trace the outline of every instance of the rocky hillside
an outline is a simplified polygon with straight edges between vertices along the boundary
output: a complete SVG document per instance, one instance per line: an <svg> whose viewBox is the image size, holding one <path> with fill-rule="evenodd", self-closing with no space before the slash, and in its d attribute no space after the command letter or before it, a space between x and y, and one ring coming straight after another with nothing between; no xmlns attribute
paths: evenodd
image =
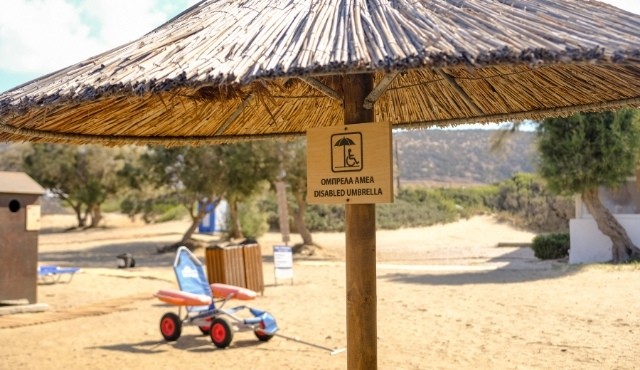
<svg viewBox="0 0 640 370"><path fill-rule="evenodd" d="M401 183L407 183L468 184L491 183L509 178L516 172L535 172L535 163L537 159L535 144L535 132L515 132L506 139L502 150L493 152L489 149L498 131L490 130L416 130L409 131L394 132L393 138L399 160L395 164L395 178L399 173ZM399 171L397 167L399 161Z"/></svg>
<svg viewBox="0 0 640 370"><path fill-rule="evenodd" d="M394 146L398 148L393 152L398 154L399 162L395 162L394 176L400 175L401 183L431 184L430 183L455 185L465 184L491 183L509 178L516 172L535 172L536 151L534 143L535 133L529 132L514 132L504 142L504 149L498 152L491 152L490 148L495 135L500 131L492 130L411 130L394 132L393 136ZM26 144L14 144L0 143L0 154L3 154L0 169L7 170L19 170L20 156L17 151L8 155L3 152Z"/></svg>

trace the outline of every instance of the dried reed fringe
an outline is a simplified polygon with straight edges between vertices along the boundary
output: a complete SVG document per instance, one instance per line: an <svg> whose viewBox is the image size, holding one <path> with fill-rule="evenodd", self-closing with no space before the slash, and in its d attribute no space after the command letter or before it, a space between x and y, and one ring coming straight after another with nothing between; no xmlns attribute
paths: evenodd
<svg viewBox="0 0 640 370"><path fill-rule="evenodd" d="M240 141L295 137L306 134L306 131L290 131L278 133L267 133L239 135L193 136L162 136L158 137L122 135L97 135L53 132L13 127L4 123L0 122L0 140L47 142L84 144L91 143L99 143L107 146L136 145L161 145L168 146L221 144ZM479 117L474 121L479 123L500 122L508 120L517 120L529 118L538 119L549 117L565 116L578 111L603 111L625 106L640 107L640 98L628 99L628 100L578 106L555 108L546 110L523 112ZM398 122L393 125L397 128L446 127L466 123L467 119L449 119L432 122Z"/></svg>

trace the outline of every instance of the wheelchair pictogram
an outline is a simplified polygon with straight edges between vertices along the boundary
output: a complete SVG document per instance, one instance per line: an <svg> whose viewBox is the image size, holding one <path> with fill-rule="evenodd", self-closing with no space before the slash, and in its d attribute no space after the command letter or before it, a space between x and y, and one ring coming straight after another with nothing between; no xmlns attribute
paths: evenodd
<svg viewBox="0 0 640 370"><path fill-rule="evenodd" d="M361 171L363 167L362 162L363 153L362 134L358 132L354 133L331 135L332 171L335 172L350 172Z"/></svg>

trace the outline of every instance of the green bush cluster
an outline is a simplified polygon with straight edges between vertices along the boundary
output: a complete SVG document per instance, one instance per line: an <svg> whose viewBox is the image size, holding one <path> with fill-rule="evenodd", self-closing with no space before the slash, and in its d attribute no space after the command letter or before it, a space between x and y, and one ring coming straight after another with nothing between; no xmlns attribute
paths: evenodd
<svg viewBox="0 0 640 370"><path fill-rule="evenodd" d="M172 194L155 197L153 194L146 196L139 192L131 192L122 197L119 204L119 210L133 218L137 215L141 215L142 219L147 223L164 222L183 219L188 214L187 209L181 205L176 196Z"/></svg>
<svg viewBox="0 0 640 370"><path fill-rule="evenodd" d="M496 193L489 207L503 219L508 220L517 227L535 232L568 232L568 220L574 215L575 209L573 196L559 196L551 193L542 179L538 176L531 174L521 173L515 175L511 178L496 184Z"/></svg>
<svg viewBox="0 0 640 370"><path fill-rule="evenodd" d="M455 202L458 213L463 217L468 217L489 212L493 209L494 200L497 194L497 190L496 186L490 185L484 186L465 187L447 188L442 188L438 189L442 196Z"/></svg>
<svg viewBox="0 0 640 370"><path fill-rule="evenodd" d="M377 208L376 217L377 227L381 229L397 229L403 227L412 227L427 226L439 223L445 223L457 220L459 217L458 208L454 200L443 195L440 189L414 188L407 188L398 192L394 203L388 204L380 204Z"/></svg>
<svg viewBox="0 0 640 370"><path fill-rule="evenodd" d="M180 220L184 218L189 214L186 208L180 205L176 205L172 206L166 205L158 209L159 211L162 210L157 216L156 222L166 222L171 221Z"/></svg>
<svg viewBox="0 0 640 370"><path fill-rule="evenodd" d="M248 201L250 202L241 203L238 208L241 227L245 238L255 239L263 234L268 230L267 213L260 212L259 203L254 201Z"/></svg>
<svg viewBox="0 0 640 370"><path fill-rule="evenodd" d="M376 224L378 229L396 229L404 227L419 227L442 223L452 222L462 217L469 217L475 214L487 213L491 210L486 205L490 203L491 193L495 191L492 186L462 189L452 188L404 188L396 195L394 203L388 204L378 204L376 208ZM345 207L341 205L307 205L305 219L308 229L312 232L340 232L345 230L344 220ZM273 196L271 200L267 199L261 204L262 211L268 213L268 223L271 230L276 231L279 225L276 204ZM290 231L296 232L293 224Z"/></svg>
<svg viewBox="0 0 640 370"><path fill-rule="evenodd" d="M570 241L569 234L565 233L553 233L549 234L544 234L538 235L533 239L532 246L535 257L543 260L564 258L569 255Z"/></svg>
<svg viewBox="0 0 640 370"><path fill-rule="evenodd" d="M342 205L308 205L305 214L305 219L307 226L310 231L328 232L335 231L344 231L345 229L344 219L345 213L345 207Z"/></svg>
<svg viewBox="0 0 640 370"><path fill-rule="evenodd" d="M568 220L572 217L574 210L574 202L572 197L557 196L548 192L542 180L531 174L517 174L511 178L492 185L446 188L408 187L402 188L395 197L394 203L376 205L376 223L378 229L398 229L404 227L421 227L450 222L480 214L495 213L517 227L537 232L568 232ZM344 205L307 205L305 217L307 226L311 232L323 232L344 231ZM264 199L260 207L262 211L268 213L268 223L271 230L276 231L279 225L275 197L272 196ZM291 231L296 233L295 228L291 224ZM293 205L293 199L289 199L290 205Z"/></svg>

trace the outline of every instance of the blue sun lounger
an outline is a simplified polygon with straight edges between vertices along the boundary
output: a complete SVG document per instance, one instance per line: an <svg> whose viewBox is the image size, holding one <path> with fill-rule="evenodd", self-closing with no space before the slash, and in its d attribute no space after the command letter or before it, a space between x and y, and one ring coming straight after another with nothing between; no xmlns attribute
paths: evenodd
<svg viewBox="0 0 640 370"><path fill-rule="evenodd" d="M74 275L82 269L75 267L62 267L51 265L44 265L38 267L38 280L43 283L50 284L61 282L64 275L69 278L62 282L68 283L72 280Z"/></svg>

